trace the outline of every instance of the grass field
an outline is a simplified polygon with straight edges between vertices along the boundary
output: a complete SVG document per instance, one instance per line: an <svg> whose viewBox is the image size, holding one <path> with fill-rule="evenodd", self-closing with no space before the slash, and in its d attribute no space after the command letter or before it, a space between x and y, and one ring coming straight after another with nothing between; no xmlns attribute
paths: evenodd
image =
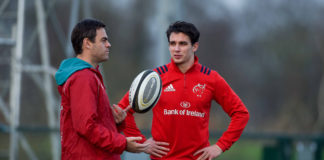
<svg viewBox="0 0 324 160"><path fill-rule="evenodd" d="M274 141L264 140L247 140L241 139L236 143L227 151L222 154L217 160L264 160L264 146L272 146L276 143ZM298 159L297 156L297 152L296 147L297 146L293 145L292 152L292 158L288 160L312 160L310 159ZM324 160L324 150L323 148L321 152L322 154L322 158L320 159L311 159L314 160ZM287 160L289 159L275 158L277 159L268 158L266 159L279 160ZM212 144L216 141L211 140Z"/></svg>
<svg viewBox="0 0 324 160"><path fill-rule="evenodd" d="M225 152L218 158L216 159L223 160L261 160L262 158L262 149L263 143L259 141L241 140L240 140L231 147L230 150L229 150ZM215 143L215 140L211 140L211 144Z"/></svg>
<svg viewBox="0 0 324 160"><path fill-rule="evenodd" d="M217 160L263 160L263 150L264 146L274 145L276 141L270 140L251 140L241 139L236 143L227 151L222 154ZM25 133L24 135L27 139L38 159L43 160L43 159L50 160L52 156L51 153L51 148L49 135L45 133ZM0 133L0 160L6 160L10 158L8 158L9 148L9 143L10 136L6 133ZM28 157L24 150L20 147L19 150L19 160L28 160ZM292 152L293 154L291 160L301 160L296 157L297 153L296 148L294 143ZM211 144L215 143L215 140L211 139ZM324 152L322 148L322 156ZM324 160L323 156L321 160ZM277 159L272 159L275 160Z"/></svg>

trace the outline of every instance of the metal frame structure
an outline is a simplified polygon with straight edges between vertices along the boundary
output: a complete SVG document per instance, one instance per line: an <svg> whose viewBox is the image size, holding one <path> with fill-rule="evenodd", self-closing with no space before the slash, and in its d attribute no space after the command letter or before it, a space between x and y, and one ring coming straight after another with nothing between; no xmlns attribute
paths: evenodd
<svg viewBox="0 0 324 160"><path fill-rule="evenodd" d="M175 21L181 19L182 15L182 11L180 8L181 4L183 3L182 0L173 1L171 0L164 0L162 1L157 1L156 6L157 10L156 14L154 18L155 18L156 23L152 23L152 25L158 24L162 24L154 31L152 31L152 36L156 36L157 32L159 37L165 37L165 32L170 23ZM156 46L154 46L155 58L154 65L162 65L168 62L169 58L168 54L168 50L166 46L168 46L167 42L165 39L159 38L156 41ZM149 27L154 28L156 27L149 26Z"/></svg>
<svg viewBox="0 0 324 160"><path fill-rule="evenodd" d="M19 159L19 145L25 151L29 159L36 160L38 159L29 142L20 128L21 97L23 85L22 80L24 73L34 73L27 75L34 81L38 88L43 93L45 101L45 106L47 113L47 131L51 131L50 135L52 159L56 160L60 159L60 140L58 132L59 122L58 109L59 102L58 97L55 97L53 89L53 76L57 69L50 65L50 54L47 30L47 23L51 23L51 25L54 29L60 45L65 48L64 52L66 57L73 57L73 51L68 39L73 28L79 18L79 10L82 4L84 17L91 17L91 9L89 0L71 0L71 7L69 19L68 35L65 35L60 22L53 8L57 0L53 0L49 1L41 0L28 1L28 3L34 2L34 8L36 15L36 28L30 34L28 38L25 37L25 20L26 0L3 0L0 4L0 21L2 16L15 19L16 23L11 24L11 37L0 37L0 47L4 46L11 49L10 60L10 64L2 59L7 59L0 56L0 63L8 63L11 69L10 76L1 87L2 91L9 93L9 100L2 96L6 94L0 94L0 110L9 126L7 131L10 135L9 159L14 160ZM162 7L157 14L158 21L164 24L160 34L164 34L165 28L171 20L172 16L165 13L173 13L175 9L178 5L171 9L166 9L170 0L166 2L161 2ZM26 58L28 54L32 54L32 48L35 48L37 39L39 48L40 64L34 64ZM158 52L165 52L165 41L158 41ZM6 13L8 5L17 5L16 11L11 11L11 15ZM156 54L164 57L157 58L159 59L166 60L165 54ZM30 64L26 65L26 60ZM16 14L12 15L13 12Z"/></svg>
<svg viewBox="0 0 324 160"><path fill-rule="evenodd" d="M26 0L4 0L0 2L0 25L1 23L1 18L12 19L16 23L12 23L10 29L11 37L5 37L0 35L0 48L6 48L9 53L11 61L8 63L9 58L0 55L0 64L7 65L10 70L10 77L0 79L2 85L0 87L0 111L9 127L5 126L6 132L10 134L9 160L14 160L19 159L19 143L29 159L36 160L38 159L24 133L19 130L20 126L20 109L23 105L21 103L21 97L23 85L22 81L23 73L33 73L28 75L35 83L44 96L45 106L47 114L47 125L50 137L52 158L54 160L60 160L60 139L58 131L59 125L59 98L55 96L53 88L54 85L53 80L56 68L52 67L50 62L50 52L48 39L47 24L51 23L59 40L59 44L64 48L66 57L73 57L73 52L72 48L65 35L59 21L53 8L57 0L48 1L42 0L33 0L34 4L33 9L35 9L37 23L36 27L28 38L24 36L25 26L25 20ZM71 33L73 27L77 22L80 5L80 0L72 0L70 18L69 29L68 33ZM35 64L26 58L34 46L39 46L39 50L40 64ZM84 14L85 18L91 16L89 0L83 0ZM8 11L9 6L17 5L14 12L13 10ZM5 95L9 92L9 98ZM38 45L35 43L38 38ZM26 60L29 64L27 66Z"/></svg>

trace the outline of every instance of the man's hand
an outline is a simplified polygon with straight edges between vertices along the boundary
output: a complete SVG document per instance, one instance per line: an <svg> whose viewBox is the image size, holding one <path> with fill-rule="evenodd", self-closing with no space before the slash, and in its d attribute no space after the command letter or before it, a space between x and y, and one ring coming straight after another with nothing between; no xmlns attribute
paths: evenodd
<svg viewBox="0 0 324 160"><path fill-rule="evenodd" d="M160 157L167 155L167 153L170 149L162 146L167 146L170 144L166 142L162 142L154 141L153 138L150 138L144 142L144 144L147 144L146 148L144 152L148 154L153 155L157 157L158 157L162 158Z"/></svg>
<svg viewBox="0 0 324 160"><path fill-rule="evenodd" d="M142 144L135 142L138 141L142 140L142 137L126 137L127 143L126 151L135 153L144 152L146 148L149 145L147 144Z"/></svg>
<svg viewBox="0 0 324 160"><path fill-rule="evenodd" d="M212 159L217 157L223 152L221 148L217 145L215 144L210 146L209 146L197 151L194 155L195 156L198 154L202 153L198 158L197 160L212 160Z"/></svg>
<svg viewBox="0 0 324 160"><path fill-rule="evenodd" d="M127 112L131 107L130 105L126 108L124 110L120 107L117 105L113 104L112 108L111 106L112 110L112 111L115 121L116 124L120 124L126 117L127 116Z"/></svg>

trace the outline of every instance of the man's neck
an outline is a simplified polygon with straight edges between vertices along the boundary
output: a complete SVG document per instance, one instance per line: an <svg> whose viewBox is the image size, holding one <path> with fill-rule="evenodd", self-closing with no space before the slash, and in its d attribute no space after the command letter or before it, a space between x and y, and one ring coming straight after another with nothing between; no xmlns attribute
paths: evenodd
<svg viewBox="0 0 324 160"><path fill-rule="evenodd" d="M86 56L85 56L82 54L78 54L77 57L78 58L89 63L90 64L95 68L98 66L98 63L96 63L92 62L90 58Z"/></svg>
<svg viewBox="0 0 324 160"><path fill-rule="evenodd" d="M182 73L186 73L193 65L194 63L194 59L191 59L191 60L185 63L180 64L176 64L179 69Z"/></svg>

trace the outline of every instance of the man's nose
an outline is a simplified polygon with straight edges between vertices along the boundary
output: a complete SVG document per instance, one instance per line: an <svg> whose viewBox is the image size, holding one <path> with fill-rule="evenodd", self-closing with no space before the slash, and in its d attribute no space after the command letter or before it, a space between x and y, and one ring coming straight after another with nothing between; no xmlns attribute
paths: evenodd
<svg viewBox="0 0 324 160"><path fill-rule="evenodd" d="M107 48L111 47L111 43L109 42L107 42L106 45Z"/></svg>
<svg viewBox="0 0 324 160"><path fill-rule="evenodd" d="M180 50L180 46L178 44L175 46L175 50L178 51Z"/></svg>

